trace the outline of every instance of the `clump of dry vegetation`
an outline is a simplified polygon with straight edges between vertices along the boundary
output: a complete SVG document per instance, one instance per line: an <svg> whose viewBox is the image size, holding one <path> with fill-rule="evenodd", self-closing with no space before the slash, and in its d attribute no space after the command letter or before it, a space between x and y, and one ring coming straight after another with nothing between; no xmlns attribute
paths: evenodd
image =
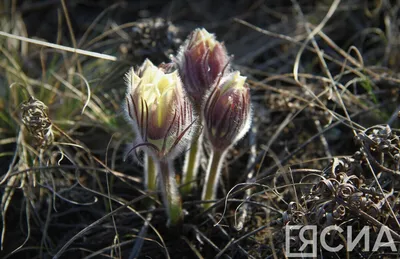
<svg viewBox="0 0 400 259"><path fill-rule="evenodd" d="M340 226L345 232L329 234L330 246L345 245L346 227L353 226L353 237L365 226L370 226L371 249L382 225L388 228L399 250L400 232L399 168L400 158L399 112L400 58L399 3L392 1L224 1L224 8L215 9L215 1L148 1L144 3L122 2L111 5L106 1L5 1L0 3L0 125L1 258L182 258L186 257L211 258L285 258L285 225L315 225L320 229L327 226ZM134 136L131 129L124 119L122 109L126 88L122 77L131 66L139 66L147 57L156 63L166 62L190 32L198 26L216 34L234 56L232 66L246 76L252 92L253 120L249 134L227 153L219 184L218 199L210 209L204 210L200 187L194 190L183 199L184 221L180 227L167 228L164 206L156 200L154 206L148 206L150 197L143 187L143 154L138 153L138 159L123 160ZM375 252L363 250L364 242L360 242L353 251L328 252L319 246L318 258L395 258L399 255L387 246ZM204 174L211 151L210 145L203 143L204 157L201 163L197 185L204 186ZM300 249L301 243L294 237L292 250ZM183 158L178 158L175 164L182 168ZM177 171L178 183L182 173Z"/></svg>

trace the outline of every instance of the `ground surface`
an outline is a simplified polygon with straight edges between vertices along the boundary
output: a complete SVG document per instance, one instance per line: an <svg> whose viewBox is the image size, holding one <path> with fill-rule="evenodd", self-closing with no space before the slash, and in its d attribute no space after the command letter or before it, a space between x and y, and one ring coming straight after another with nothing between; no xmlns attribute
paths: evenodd
<svg viewBox="0 0 400 259"><path fill-rule="evenodd" d="M400 152L399 127L400 45L400 3L388 0L376 1L210 1L115 1L67 0L15 1L7 0L0 2L0 31L24 37L22 41L11 36L0 36L0 178L2 229L0 258L285 258L285 225L317 225L318 231L327 226L353 227L353 233L357 233L365 226L371 226L371 248L382 226L387 226L399 250L400 236L400 203L399 196ZM220 199L213 211L201 211L200 189L184 199L183 206L187 214L181 227L167 228L162 204L148 210L142 180L142 166L131 159L123 160L134 134L123 116L122 107L125 91L123 76L130 66L138 66L148 57L156 64L167 62L190 32L202 26L217 36L234 56L233 63L248 79L252 94L253 120L251 131L229 153L223 171L218 195ZM374 252L365 251L362 241L351 252L318 250L319 258L396 258L400 255L387 247ZM66 51L59 46L66 46L108 55L95 57ZM344 244L346 232L329 234L329 245ZM27 43L26 38L58 44L52 47ZM205 156L201 170L203 176L209 152L205 142ZM292 251L298 250L301 244L294 234ZM176 162L178 178L183 161L180 157Z"/></svg>

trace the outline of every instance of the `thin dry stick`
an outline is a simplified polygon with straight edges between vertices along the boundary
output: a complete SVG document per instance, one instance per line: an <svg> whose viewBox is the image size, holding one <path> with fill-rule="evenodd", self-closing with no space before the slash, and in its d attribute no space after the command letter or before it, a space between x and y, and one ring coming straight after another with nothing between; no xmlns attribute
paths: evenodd
<svg viewBox="0 0 400 259"><path fill-rule="evenodd" d="M322 53L317 44L314 37L318 31L322 30L322 29L332 16L341 1L339 0L334 1L328 11L324 18L319 25L315 27L314 31L310 31L309 27L305 20L304 16L298 3L294 0L292 0L293 3L298 12L301 16L304 21L306 29L309 35L297 54L293 69L294 78L299 85L306 89L311 96L315 97L317 102L323 105L322 101L319 100L315 95L313 91L299 81L298 74L299 66L301 57L309 41L311 41L313 45L320 60L322 66L331 81L333 88L339 99L340 104L341 104L347 118L353 131L354 135L356 135L355 131L346 108L340 95L337 90L336 83L330 73L326 63L323 57ZM328 109L327 110L335 119L339 119L334 112Z"/></svg>
<svg viewBox="0 0 400 259"><path fill-rule="evenodd" d="M228 193L224 199L221 199L214 204L213 207L220 206L223 202L225 205L225 209L228 199L229 196L233 197L238 194L244 191L253 186L263 186L263 185L255 183L251 184L243 183L245 184L238 184L233 187ZM332 124L321 132L316 134L311 138L300 146L290 154L286 157L281 160L281 164L283 164L305 147L321 134L335 127L341 123L343 122L341 121L336 121L336 122ZM277 166L275 165L274 165L265 172L261 173L257 178L257 182L265 180L269 177L271 177L271 175L270 175ZM364 113L368 111L363 111L353 114L352 117L354 117ZM239 189L235 191L232 190L239 186L244 186ZM255 163L259 163L259 161L263 159L261 158L257 158ZM262 156L260 157L265 157L265 152ZM292 170L293 173L296 170Z"/></svg>
<svg viewBox="0 0 400 259"><path fill-rule="evenodd" d="M323 146L325 150L326 157L330 160L332 159L332 155L329 149L329 145L328 142L323 133L321 133L320 136L320 141ZM323 129L319 120L320 119L315 118L314 121L314 123L319 133L323 131Z"/></svg>
<svg viewBox="0 0 400 259"><path fill-rule="evenodd" d="M0 31L0 36L8 37L9 38L16 39L21 41L30 43L38 45L52 48L65 51L93 57L112 61L117 61L117 58L114 56L84 50L60 45L56 44L28 38L11 34L3 31Z"/></svg>
<svg viewBox="0 0 400 259"><path fill-rule="evenodd" d="M246 183L250 183L255 180L253 180L254 173L255 171L253 166L255 162L257 153L256 148L257 144L256 139L257 131L258 127L256 118L255 117L252 123L252 126L248 134L249 134L250 150L250 155L247 166L247 170L245 171L248 171ZM239 231L243 228L245 220L246 220L248 212L248 203L244 203L241 207L238 208L239 212L238 220L237 224L235 219L235 229ZM250 188L245 191L245 199L249 199L252 195L252 189ZM236 219L236 215L235 213L235 217Z"/></svg>
<svg viewBox="0 0 400 259"><path fill-rule="evenodd" d="M373 217L369 215L365 212L360 209L353 206L351 206L345 202L341 200L337 200L337 202L341 203L341 204L346 206L349 210L358 215L371 222L374 226L378 227L382 227L387 226L382 223ZM394 238L398 241L400 241L400 234L399 234L388 227L389 231Z"/></svg>
<svg viewBox="0 0 400 259"><path fill-rule="evenodd" d="M279 34L268 31L269 30L262 29L245 21L235 18L234 20L239 23L244 25L252 29L265 35L278 38L292 43L299 46L303 46L303 44L299 40L286 35ZM324 56L323 57L330 61L331 61L338 65L342 65L343 63L342 62L337 60L331 56L325 53L320 53ZM345 65L346 69L348 69L361 76L363 75L359 72L358 72L353 68L348 65ZM305 49L314 53L318 52L313 48L307 45L306 47L305 45Z"/></svg>
<svg viewBox="0 0 400 259"><path fill-rule="evenodd" d="M73 139L60 128L55 124L53 124L53 127L63 135L70 141L74 144L86 151L93 159L94 160L106 169L106 173L108 171L112 173L114 175L118 177L123 180L125 178L135 179L134 180L134 181L138 181L133 177L125 176L125 175L117 171L113 170L106 165L99 159L95 156L91 154L91 152L80 145ZM142 194L145 194L143 191Z"/></svg>
<svg viewBox="0 0 400 259"><path fill-rule="evenodd" d="M65 2L65 0L61 0L61 2L67 25L71 39L73 46L76 49L78 47L76 41L74 33L72 27L71 22L67 8ZM75 63L76 60L77 67L80 74L83 74L83 70L80 61L79 61L77 53L74 53L74 55L71 63Z"/></svg>
<svg viewBox="0 0 400 259"><path fill-rule="evenodd" d="M381 185L380 185L379 181L371 164L370 163L368 157L366 160L369 168L373 176L375 181L379 188L379 189L383 196L385 200L385 202L389 209L393 217L393 218L397 224L400 229L400 224L397 217L392 208L390 205L389 200L388 202L387 197L384 192ZM399 237L399 235L396 236ZM398 239L399 240L400 242L400 239Z"/></svg>
<svg viewBox="0 0 400 259"><path fill-rule="evenodd" d="M79 175L75 175L76 179L78 179L78 183L83 189L102 197L111 199L113 201L119 204L123 207L125 207L135 214L145 222L143 223L148 224L148 225L154 232L160 240L162 246L165 250L166 256L169 259L170 257L167 248L163 239L161 235L154 226L137 211L133 208L132 209L131 205L149 196L145 195L141 195L140 197L136 198L130 202L129 202L105 195L103 192L99 192L89 188L82 184L79 180ZM120 209L120 208L117 209L109 213L110 215L116 213L114 212ZM79 237L79 233L76 235L71 239L75 239ZM68 242L73 243L70 239L65 246L67 246ZM81 230L86 232L88 229L85 229ZM90 226L95 226L95 224L91 224ZM147 213L147 211L145 211L141 213Z"/></svg>
<svg viewBox="0 0 400 259"><path fill-rule="evenodd" d="M135 203L137 201L143 198L142 196L131 201L126 203L109 213L97 220L92 223L88 226L83 229L68 241L53 257L53 259L55 259L60 258L60 257L64 252L75 240L83 235L93 227L97 225L105 220L109 217L117 213L126 208L128 208L132 211L138 216L145 222L146 222L146 218L145 218L138 212L129 206ZM166 257L169 259L170 257L163 240L161 239L160 239L163 244L165 249ZM157 234L160 237L158 233L154 227L150 224L149 225Z"/></svg>
<svg viewBox="0 0 400 259"><path fill-rule="evenodd" d="M201 259L205 259L204 258L201 254L200 252L193 243L189 241L189 239L184 236L179 237L186 242L186 243L197 257L197 258Z"/></svg>
<svg viewBox="0 0 400 259"><path fill-rule="evenodd" d="M355 137L357 134L352 124L352 120L351 120L342 98L337 88L336 83L331 74L326 63L321 50L316 42L315 38L314 37L318 32L322 30L322 29L328 21L330 19L337 8L340 2L340 0L336 0L331 6L327 14L322 22L311 32L308 23L305 23L305 25L306 29L309 34L309 37L314 47L317 51L318 56L322 66L329 79L331 80L331 84L336 94L344 112L350 124L350 126ZM297 6L302 17L304 20L304 17L299 5L298 4L294 5ZM295 0L293 0L293 1L297 3Z"/></svg>
<svg viewBox="0 0 400 259"><path fill-rule="evenodd" d="M113 211L112 203L111 198L111 192L110 188L109 177L108 172L105 176L106 178L107 194L109 198L108 199L109 203L108 201L109 210L112 211ZM119 234L114 215L112 215L112 221L115 232L115 237L117 244L120 244ZM105 165L107 165L108 157L108 151L113 138L114 134L113 134L110 139L107 145L105 155ZM119 250L118 251L119 255L122 255L121 248L122 247L118 246Z"/></svg>
<svg viewBox="0 0 400 259"><path fill-rule="evenodd" d="M102 34L96 37L89 42L84 45L84 47L88 48L93 44L101 40L109 35L118 31L118 29L123 29L131 27L138 24L137 22L132 22L124 24L118 26L106 31Z"/></svg>
<svg viewBox="0 0 400 259"><path fill-rule="evenodd" d="M400 83L400 79L392 77L388 75L381 75L376 73L369 69L349 55L343 50L339 47L327 36L321 31L317 31L318 35L327 42L328 45L330 46L341 55L349 60L352 64L361 69L368 74L373 77L379 79L385 79L392 82L396 83ZM289 36L271 32L265 29L262 29L243 20L236 18L233 20L265 35L277 38L293 43L293 44L302 46L303 44L299 42L299 40L295 38ZM363 74L355 69L346 64L344 65L342 61L337 60L331 56L324 52L320 53L325 59L335 63L336 64L342 66L351 71L360 77L363 77ZM305 49L314 53L317 53L317 50L309 46L305 46ZM308 24L311 28L315 28L315 26Z"/></svg>
<svg viewBox="0 0 400 259"><path fill-rule="evenodd" d="M78 47L82 46L83 43L87 38L89 34L95 27L100 20L101 19L102 19L105 14L111 10L114 9L119 6L122 5L122 2L118 2L114 4L113 4L102 11L94 20L90 25L83 35L80 39L77 46Z"/></svg>
<svg viewBox="0 0 400 259"><path fill-rule="evenodd" d="M350 123L347 122L348 119L340 114L330 110L323 104L322 105L313 102L314 98L311 100L307 100L295 94L285 90L278 89L278 88L257 82L249 80L250 83L255 86L259 86L265 89L267 89L296 99L305 103L306 103L305 106L300 109L299 109L298 113L303 110L308 106L312 105L315 107L313 108L318 108L325 111L325 110L329 111L337 117L339 122L344 124L350 126ZM356 128L357 128L358 131L363 131L366 129L365 128L358 124L354 122L352 122L352 126ZM318 98L323 95L327 93L330 89L326 89L315 97ZM368 110L369 112L370 108L369 106Z"/></svg>

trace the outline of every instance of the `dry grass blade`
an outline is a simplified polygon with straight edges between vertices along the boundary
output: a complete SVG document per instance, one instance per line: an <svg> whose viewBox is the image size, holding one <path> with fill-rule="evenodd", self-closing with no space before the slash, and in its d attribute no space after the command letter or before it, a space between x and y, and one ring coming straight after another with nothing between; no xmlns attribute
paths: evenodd
<svg viewBox="0 0 400 259"><path fill-rule="evenodd" d="M12 0L0 1L0 158L1 258L143 258L185 258L286 258L285 227L315 225L319 236L325 227L339 226L344 230L341 234L329 233L330 246L346 245L347 227L352 227L352 237L359 235L365 227L369 227L370 249L379 235L379 229L386 228L400 250L400 127L399 110L400 58L399 1L271 1L224 1L224 8L215 9L215 1L206 0L193 3L150 0L139 3L128 1L110 4L106 1L76 0L60 1L46 0L39 4ZM155 64L167 63L176 55L183 40L194 28L204 28L222 41L232 57L230 61L232 70L239 70L251 88L253 111L253 130L227 152L216 198L212 207L204 212L199 189L190 193L182 201L185 218L182 225L167 229L164 209L158 200L148 207L149 194L143 187L143 166L130 156L132 146L140 162L142 154L131 141L135 135L122 116L126 93L123 76L130 67L136 67L147 57ZM317 258L343 258L396 257L390 247L381 247L375 252L367 251L362 240L352 250L331 253L318 244ZM201 148L204 152L196 184L203 187L205 167L211 151L205 137ZM175 160L176 181L181 182L183 158ZM291 241L293 251L300 249L299 233L295 231Z"/></svg>
<svg viewBox="0 0 400 259"><path fill-rule="evenodd" d="M38 45L51 48L69 52L78 54L92 57L107 60L113 61L117 61L117 58L113 56L105 54L98 53L74 48L46 42L38 40L28 38L16 35L10 34L6 32L2 31L0 31L0 35L6 37Z"/></svg>

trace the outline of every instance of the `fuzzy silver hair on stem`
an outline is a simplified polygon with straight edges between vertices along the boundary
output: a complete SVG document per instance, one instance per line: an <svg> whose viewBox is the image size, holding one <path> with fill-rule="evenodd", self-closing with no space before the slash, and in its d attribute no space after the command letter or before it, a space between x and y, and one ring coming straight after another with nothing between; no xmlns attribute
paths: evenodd
<svg viewBox="0 0 400 259"><path fill-rule="evenodd" d="M246 78L242 76L237 71L228 74L219 79L206 96L203 103L202 112L203 120L205 127L205 134L212 146L212 150L206 175L205 184L203 189L202 198L203 201L210 201L215 199L217 188L217 184L222 166L227 150L245 135L249 129L251 121L251 107L250 90L245 82ZM213 205L207 202L202 206L207 209Z"/></svg>
<svg viewBox="0 0 400 259"><path fill-rule="evenodd" d="M229 57L224 44L216 40L216 37L203 28L194 30L188 37L184 44L182 45L178 54L172 61L178 69L183 82L184 87L196 110L200 114L201 105L205 94L212 88L216 79L225 71L229 69ZM202 152L201 144L203 139L202 132L197 131L191 144L189 152L186 154L182 180L183 184L182 191L184 195L188 195L195 186L195 182L200 164Z"/></svg>
<svg viewBox="0 0 400 259"><path fill-rule="evenodd" d="M127 73L126 77L127 89L125 110L128 119L133 125L136 136L135 144L132 150L139 148L143 149L148 155L152 157L157 166L159 178L154 175L147 175L144 179L159 179L164 203L169 220L168 225L176 225L181 221L183 216L180 197L173 168L171 164L173 160L181 151L185 149L190 140L195 127L195 119L192 104L187 98L177 71L172 72L168 71L164 68L154 66L150 60L146 60L136 73L133 68ZM149 182L147 188L156 188ZM146 173L150 173L155 174L155 171L148 170Z"/></svg>

